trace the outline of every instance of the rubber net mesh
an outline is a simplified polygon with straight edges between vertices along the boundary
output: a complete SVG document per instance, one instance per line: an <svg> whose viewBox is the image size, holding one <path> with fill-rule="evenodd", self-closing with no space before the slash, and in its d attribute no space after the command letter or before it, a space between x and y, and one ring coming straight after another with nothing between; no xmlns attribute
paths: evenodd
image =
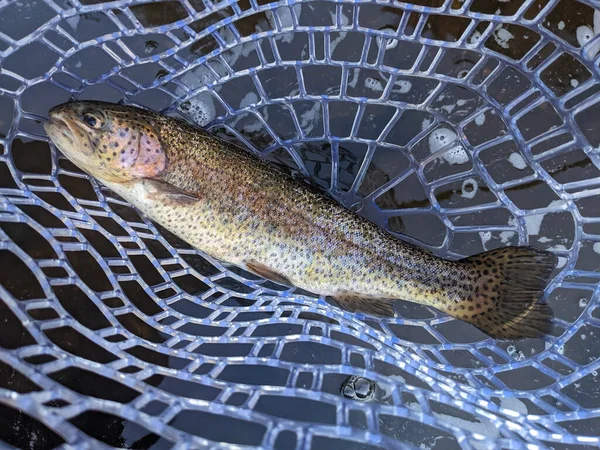
<svg viewBox="0 0 600 450"><path fill-rule="evenodd" d="M571 449L598 448L600 424L600 311L598 307L600 267L600 86L599 82L600 14L590 1L565 0L365 2L168 1L24 0L0 2L0 383L0 434L7 444L29 448L73 447L192 448L244 445L283 449L300 448ZM140 215L125 202L83 174L50 145L41 125L50 107L71 99L96 99L143 106L188 119L313 179L334 197L384 227L445 257L459 257L506 245L530 244L556 252L561 261L547 292L556 317L550 337L511 344L493 341L472 327L425 307L398 301L399 318L384 321L347 313L310 294L270 283L202 254Z"/></svg>

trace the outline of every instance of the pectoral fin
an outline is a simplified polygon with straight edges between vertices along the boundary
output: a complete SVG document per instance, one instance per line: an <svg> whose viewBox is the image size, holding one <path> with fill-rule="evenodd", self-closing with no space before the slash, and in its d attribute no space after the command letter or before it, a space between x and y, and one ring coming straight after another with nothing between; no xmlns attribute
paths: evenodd
<svg viewBox="0 0 600 450"><path fill-rule="evenodd" d="M333 298L339 307L350 312L360 312L371 315L387 317L395 317L396 315L395 311L392 305L392 300L366 296L359 294L345 291L337 294Z"/></svg>
<svg viewBox="0 0 600 450"><path fill-rule="evenodd" d="M197 202L201 199L198 195L192 194L178 188L162 181L150 179L145 179L143 182L149 197L155 199L165 202L182 205L189 205Z"/></svg>

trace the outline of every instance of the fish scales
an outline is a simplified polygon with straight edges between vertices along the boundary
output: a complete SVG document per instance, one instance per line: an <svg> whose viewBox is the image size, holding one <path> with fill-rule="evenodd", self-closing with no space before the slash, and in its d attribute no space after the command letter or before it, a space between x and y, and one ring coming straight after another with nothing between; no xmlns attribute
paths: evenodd
<svg viewBox="0 0 600 450"><path fill-rule="evenodd" d="M195 247L219 259L245 268L272 281L299 287L317 294L332 296L343 309L381 316L394 316L393 300L402 299L430 306L476 326L493 337L512 339L541 336L551 329L552 310L540 299L558 259L553 254L529 247L505 247L457 261L445 260L395 237L334 201L322 192L287 174L253 154L178 120L140 109L98 102L74 102L52 108L46 130L58 148L77 165L138 208L147 216Z"/></svg>

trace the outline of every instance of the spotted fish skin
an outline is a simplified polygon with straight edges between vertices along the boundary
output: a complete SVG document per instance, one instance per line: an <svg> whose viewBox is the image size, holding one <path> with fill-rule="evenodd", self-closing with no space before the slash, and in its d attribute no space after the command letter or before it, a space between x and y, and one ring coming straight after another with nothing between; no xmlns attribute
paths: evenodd
<svg viewBox="0 0 600 450"><path fill-rule="evenodd" d="M77 165L138 208L146 215L193 246L221 260L243 267L269 279L320 294L334 297L342 308L383 316L394 316L391 299L403 299L431 306L476 326L493 337L512 339L541 336L550 330L552 310L539 301L557 260L553 254L527 247L508 247L458 261L444 260L393 236L345 208L319 191L283 173L257 156L177 120L144 110L99 102L73 102L52 109L46 129L57 147Z"/></svg>

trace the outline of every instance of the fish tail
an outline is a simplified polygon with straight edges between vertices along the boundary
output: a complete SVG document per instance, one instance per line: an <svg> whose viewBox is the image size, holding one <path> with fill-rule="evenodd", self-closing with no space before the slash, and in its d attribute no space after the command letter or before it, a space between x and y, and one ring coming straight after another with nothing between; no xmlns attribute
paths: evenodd
<svg viewBox="0 0 600 450"><path fill-rule="evenodd" d="M552 329L553 310L546 304L541 302L546 287L558 261L557 255L530 247L505 247L475 255L460 261L470 266L469 270L477 281L470 297L469 307L461 309L459 314L451 314L472 324L493 338L513 340L538 337L548 334ZM481 304L488 304L484 308Z"/></svg>

